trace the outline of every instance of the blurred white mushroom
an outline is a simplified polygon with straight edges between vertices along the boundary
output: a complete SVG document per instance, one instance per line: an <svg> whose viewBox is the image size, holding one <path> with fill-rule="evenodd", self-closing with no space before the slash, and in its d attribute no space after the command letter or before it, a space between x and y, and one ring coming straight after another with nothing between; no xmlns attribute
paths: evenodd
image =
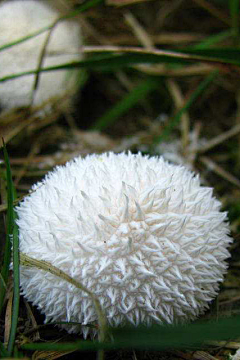
<svg viewBox="0 0 240 360"><path fill-rule="evenodd" d="M50 25L62 14L55 8L50 6L52 2L36 0L14 1L7 1L0 4L0 47L18 40ZM71 20L65 20L58 23L52 30L43 62L43 67L54 66L75 61L79 61L82 57L81 52L81 32L78 22ZM16 45L7 48L0 52L0 78L18 73L34 70L38 68L39 59L50 30L33 38ZM68 91L73 89L76 84L77 75L77 71L61 70L41 74L37 90L34 96L33 104L39 105L53 97L63 96ZM0 104L3 108L8 109L30 105L32 97L35 75L29 75L0 83Z"/></svg>
<svg viewBox="0 0 240 360"><path fill-rule="evenodd" d="M48 261L81 283L97 296L110 324L117 325L129 322L135 325L156 323L182 323L194 319L204 312L217 294L227 268L226 260L230 255L227 249L232 240L228 235L229 229L226 212L220 212L221 203L213 197L211 188L200 186L199 178L182 166L169 164L161 157L150 157L139 154L135 155L129 152L119 154L107 153L76 158L64 166L60 166L48 174L44 180L33 187L33 191L17 208L20 237L20 251L36 259ZM80 324L91 324L97 321L97 315L91 298L62 279L38 269L21 266L21 285L24 296L41 310L46 316L46 320L76 322ZM70 332L83 332L84 336L91 332L90 328L77 325L61 325Z"/></svg>

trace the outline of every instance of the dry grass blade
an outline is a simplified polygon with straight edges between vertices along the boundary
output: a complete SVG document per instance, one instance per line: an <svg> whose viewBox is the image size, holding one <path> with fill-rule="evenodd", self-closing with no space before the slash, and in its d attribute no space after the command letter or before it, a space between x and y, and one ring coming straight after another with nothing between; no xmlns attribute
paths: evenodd
<svg viewBox="0 0 240 360"><path fill-rule="evenodd" d="M229 182L238 187L240 187L240 181L234 176L217 164L212 160L208 157L204 156L200 156L199 159L208 169L214 172Z"/></svg>
<svg viewBox="0 0 240 360"><path fill-rule="evenodd" d="M207 343L211 346L217 347L220 348L224 348L229 349L236 350L240 348L240 342L236 342L230 341L229 342L225 341L208 341Z"/></svg>
<svg viewBox="0 0 240 360"><path fill-rule="evenodd" d="M4 204L0 205L0 213L6 211L7 209L7 204ZM23 201L24 196L23 196L19 198L14 201L14 205L17 205L22 199Z"/></svg>
<svg viewBox="0 0 240 360"><path fill-rule="evenodd" d="M35 318L31 308L27 301L25 299L24 302L27 312L28 316L28 318L30 318L31 323L34 329L36 329L36 331L34 331L33 341L37 341L40 340L40 335L38 330L37 329L37 322Z"/></svg>
<svg viewBox="0 0 240 360"><path fill-rule="evenodd" d="M196 351L195 353L194 351L193 358L193 359L200 360L218 360L217 358L203 351Z"/></svg>
<svg viewBox="0 0 240 360"><path fill-rule="evenodd" d="M170 79L166 82L168 88L170 92L176 107L176 111L183 107L186 100L184 98L179 86L178 86L177 82L171 79ZM183 150L186 151L189 142L190 120L188 112L187 111L182 115L181 122L182 143Z"/></svg>
<svg viewBox="0 0 240 360"><path fill-rule="evenodd" d="M144 49L140 47L128 47L122 46L107 45L103 46L84 46L83 48L83 52L87 54L88 53L104 53L104 52L123 53L144 54L146 55L169 56L173 58L191 60L197 60L205 62L214 62L218 63L218 61L221 63L218 58L214 58L204 59L204 57L200 55L192 54L185 53L180 51L165 50L155 49Z"/></svg>
<svg viewBox="0 0 240 360"><path fill-rule="evenodd" d="M34 156L39 152L40 148L38 143L36 142L33 146L31 150L30 151L29 155L27 156L25 161L21 169L16 175L14 183L15 187L17 187L21 179L26 173L28 166L31 162L34 163Z"/></svg>
<svg viewBox="0 0 240 360"><path fill-rule="evenodd" d="M5 324L4 339L4 343L8 344L11 329L12 317L12 310L13 294L13 290L11 290L7 303L7 305L5 315Z"/></svg>
<svg viewBox="0 0 240 360"><path fill-rule="evenodd" d="M5 249L10 255L8 267L12 261L13 277L13 294L11 314L11 325L9 333L9 337L7 346L7 350L10 357L13 353L15 343L17 331L19 310L20 296L20 290L19 283L20 285L19 266L19 245L18 228L16 224L16 214L14 208L14 201L16 198L16 194L12 179L12 175L10 163L8 153L3 139L3 148L4 160L6 168L7 192L8 205L7 214L7 237L6 242ZM6 248L10 247L10 251L11 252Z"/></svg>
<svg viewBox="0 0 240 360"><path fill-rule="evenodd" d="M109 5L119 6L123 6L132 4L137 3L149 1L152 1L150 0L106 0L106 4Z"/></svg>
<svg viewBox="0 0 240 360"><path fill-rule="evenodd" d="M36 121L36 119L35 117L31 117L25 120L22 120L19 124L15 126L5 133L4 136L5 142L6 144L21 132L27 128L30 125Z"/></svg>
<svg viewBox="0 0 240 360"><path fill-rule="evenodd" d="M95 295L84 286L68 275L66 273L47 262L45 261L40 261L30 257L25 254L21 253L20 254L20 264L23 266L36 267L40 269L50 273L56 276L61 278L66 281L70 283L82 291L87 293L93 301L98 318L99 324L99 341L104 341L106 333L106 327L107 325L105 317L98 299Z"/></svg>
<svg viewBox="0 0 240 360"><path fill-rule="evenodd" d="M199 153L203 153L208 151L225 141L232 137L236 135L240 132L240 124L237 125L233 127L229 130L213 138L205 144L203 145L198 146L197 152Z"/></svg>
<svg viewBox="0 0 240 360"><path fill-rule="evenodd" d="M200 6L202 7L214 16L221 20L223 22L228 25L230 25L230 21L226 14L217 8L208 1L204 0L192 0L195 2Z"/></svg>
<svg viewBox="0 0 240 360"><path fill-rule="evenodd" d="M236 302L240 300L240 295L236 296L231 298L231 299L223 301L220 302L220 305L224 305L231 304L234 302Z"/></svg>
<svg viewBox="0 0 240 360"><path fill-rule="evenodd" d="M147 34L151 42L151 43L159 45L182 45L187 44L193 42L198 42L204 39L204 35L200 33L193 34L184 32L176 33L168 31L170 32L162 32L159 34ZM125 35L124 34L112 35L108 40L97 32L88 22L86 23L84 18L84 27L86 26L87 33L95 39L99 43L105 45L131 45L131 46L139 44L139 39L131 34Z"/></svg>
<svg viewBox="0 0 240 360"><path fill-rule="evenodd" d="M185 66L181 68L170 68L163 64L155 65L139 64L141 65L136 65L132 67L136 69L138 69L137 70L149 75L167 76L172 77L170 76L182 77L198 75L206 75L212 72L216 67L215 65L206 64L188 65ZM220 72L225 70L220 68Z"/></svg>
<svg viewBox="0 0 240 360"><path fill-rule="evenodd" d="M140 24L137 20L130 12L126 12L124 15L125 20L126 22L131 28L136 37L139 41L145 48L150 50L154 48L154 45L150 37L147 33L146 31Z"/></svg>
<svg viewBox="0 0 240 360"><path fill-rule="evenodd" d="M54 360L62 357L74 352L75 351L37 351L33 354L32 359L33 360L38 360L42 359L47 360Z"/></svg>
<svg viewBox="0 0 240 360"><path fill-rule="evenodd" d="M52 25L52 26L48 33L42 48L39 56L38 63L36 68L39 70L40 70L43 64L46 53L47 47L49 43L53 32L56 26L59 22L59 19L57 19ZM35 76L35 80L33 86L32 97L31 102L33 103L36 90L37 90L41 74L39 71Z"/></svg>

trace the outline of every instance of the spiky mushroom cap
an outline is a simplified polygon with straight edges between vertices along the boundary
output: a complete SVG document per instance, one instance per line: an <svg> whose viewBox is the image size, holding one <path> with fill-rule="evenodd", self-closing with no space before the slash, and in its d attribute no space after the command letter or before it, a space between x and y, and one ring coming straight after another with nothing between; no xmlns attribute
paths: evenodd
<svg viewBox="0 0 240 360"><path fill-rule="evenodd" d="M194 319L209 307L209 302L216 296L227 267L225 260L229 257L228 246L231 241L228 225L225 221L228 214L219 211L221 203L212 196L212 189L200 186L199 178L183 167L170 164L160 157L150 157L141 155L107 153L100 155L91 155L84 158L79 157L63 166L58 167L48 174L44 180L33 187L33 191L21 204L17 209L20 232L20 251L39 260L46 260L83 284L97 296L111 326L129 322L134 324L169 323L180 323ZM98 321L92 301L86 293L80 291L65 281L41 270L21 266L21 285L23 294L46 315L46 320L76 322L87 324ZM63 326L70 332L82 331L86 337L90 328L76 325Z"/></svg>
<svg viewBox="0 0 240 360"><path fill-rule="evenodd" d="M54 23L61 15L57 10L49 6L48 1L34 0L17 0L13 1L7 1L0 4L0 46L3 46L30 35ZM52 29L42 66L44 67L55 66L62 64L80 60L82 56L81 46L82 38L79 24L75 21L69 20L65 20L60 22ZM38 69L41 54L50 31L48 30L39 35L18 44L5 49L1 54L0 78L10 75L27 71ZM34 105L39 105L53 97L64 96L68 90L73 90L76 83L76 71L61 70L51 72L41 73L38 86L34 96ZM36 75L29 75L1 83L0 90L0 103L3 108L8 109L30 105Z"/></svg>

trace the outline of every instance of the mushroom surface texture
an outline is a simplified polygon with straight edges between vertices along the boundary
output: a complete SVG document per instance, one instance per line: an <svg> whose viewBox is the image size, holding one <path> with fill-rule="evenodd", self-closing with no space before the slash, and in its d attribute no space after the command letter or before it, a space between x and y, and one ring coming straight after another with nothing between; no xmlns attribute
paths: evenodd
<svg viewBox="0 0 240 360"><path fill-rule="evenodd" d="M171 323L183 323L194 319L204 312L217 294L227 268L226 260L230 255L227 249L232 240L229 236L229 227L226 221L227 213L219 211L221 203L212 196L213 188L200 186L199 177L182 166L169 164L161 157L150 157L139 154L125 153L115 154L110 152L99 155L89 155L85 158L78 157L63 166L59 166L47 174L44 180L34 185L32 193L24 199L17 209L20 238L20 251L36 259L48 261L81 283L97 296L110 324L114 326L129 322L133 324ZM97 317L92 300L88 295L64 280L38 269L21 266L21 283L22 293L47 316L45 320L75 322L82 324L97 323ZM83 332L84 337L92 330L88 327L77 325L61 325L70 332Z"/></svg>
<svg viewBox="0 0 240 360"><path fill-rule="evenodd" d="M51 7L49 1L31 0L4 2L0 4L0 45L1 47L14 42L22 38L30 35L54 23L62 14L55 9ZM43 62L42 67L56 66L62 64L80 60L82 56L81 53L81 33L78 21L69 20L65 20L60 22L52 29ZM1 52L0 59L0 78L14 74L38 69L39 60L49 34L50 29L37 36L5 49ZM53 97L63 96L76 85L76 70L71 71L67 70L59 70L40 74L38 87L34 95L33 105L39 105ZM8 109L30 105L32 97L36 75L29 75L7 81L0 84L0 104L4 109Z"/></svg>

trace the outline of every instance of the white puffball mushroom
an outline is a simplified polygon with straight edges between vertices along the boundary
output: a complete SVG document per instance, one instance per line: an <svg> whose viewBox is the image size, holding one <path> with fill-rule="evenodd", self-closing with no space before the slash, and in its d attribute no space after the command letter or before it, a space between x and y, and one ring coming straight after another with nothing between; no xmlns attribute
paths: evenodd
<svg viewBox="0 0 240 360"><path fill-rule="evenodd" d="M36 32L51 24L62 15L46 1L32 0L16 0L4 2L0 4L0 47L13 42ZM70 20L65 20L58 23L52 31L42 66L44 67L55 66L75 61L79 61L82 57L81 52L81 33L79 25L76 21ZM10 75L31 70L37 69L40 56L50 30L33 38L11 47L7 48L0 52L0 78ZM59 70L40 74L40 79L37 90L34 96L34 105L39 105L53 97L63 96L76 85L77 70ZM5 110L30 105L35 79L35 75L29 75L0 83L0 104Z"/></svg>
<svg viewBox="0 0 240 360"><path fill-rule="evenodd" d="M25 198L17 209L20 238L20 251L34 258L47 261L81 283L98 297L109 323L113 326L129 322L135 325L156 323L182 323L194 319L204 312L217 294L227 268L226 260L230 255L227 249L232 240L229 236L229 227L226 221L227 213L219 211L221 203L212 196L213 188L200 186L199 178L182 166L169 164L161 157L148 157L139 153L135 155L129 152L120 154L108 153L75 158L64 166L59 166L46 175L45 179L33 186L33 192ZM97 316L92 300L88 295L62 279L38 269L21 266L21 286L23 295L46 315L46 320L75 322L86 324L97 322ZM70 332L83 332L84 336L93 330L76 325L62 325Z"/></svg>

